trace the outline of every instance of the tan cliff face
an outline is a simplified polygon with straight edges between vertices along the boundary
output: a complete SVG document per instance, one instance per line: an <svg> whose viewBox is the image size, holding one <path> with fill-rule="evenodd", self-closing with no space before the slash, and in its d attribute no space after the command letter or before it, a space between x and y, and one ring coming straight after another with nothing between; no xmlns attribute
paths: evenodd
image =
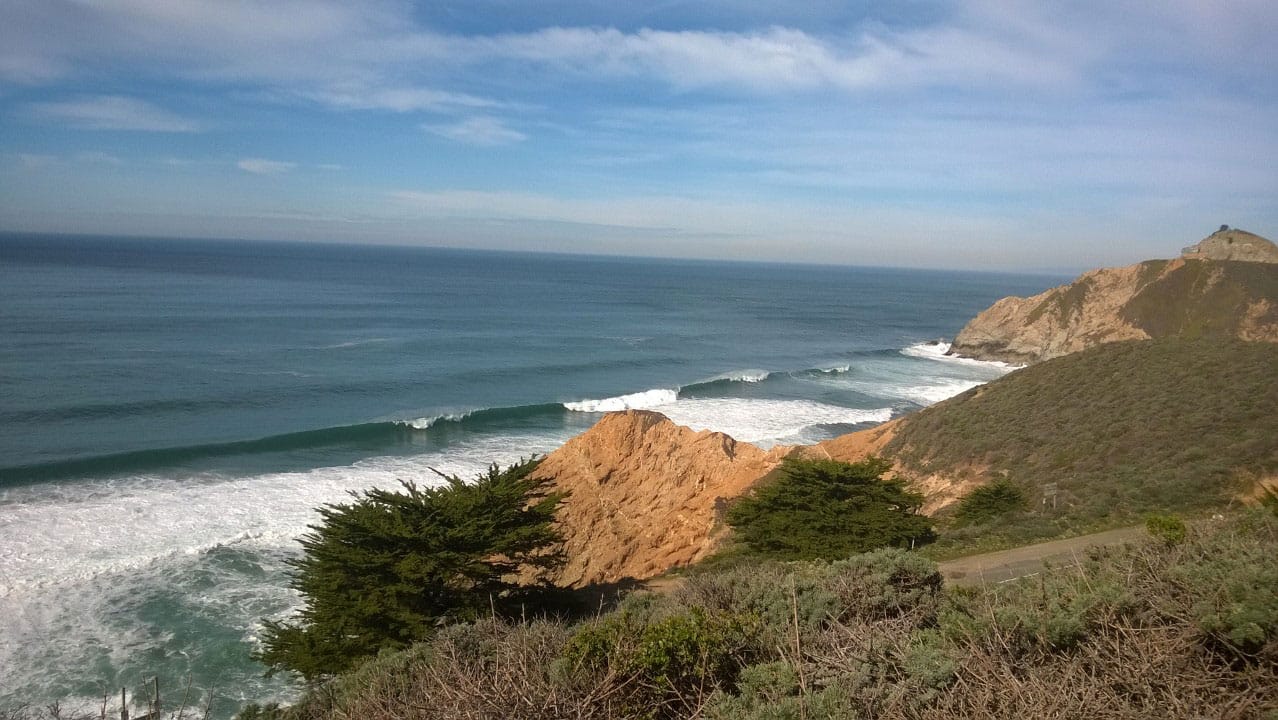
<svg viewBox="0 0 1278 720"><path fill-rule="evenodd" d="M1028 298L1010 297L1000 300L968 323L951 343L951 354L980 359L1027 364L1058 357L1106 343L1173 336L1196 337L1236 337L1248 340L1278 342L1278 249L1264 239L1241 231L1221 231L1185 251L1185 256L1172 260L1153 260L1126 267L1092 270L1073 282Z"/></svg>
<svg viewBox="0 0 1278 720"><path fill-rule="evenodd" d="M537 476L554 478L555 488L570 493L556 516L565 540L566 564L548 580L560 586L575 587L630 578L645 579L701 559L715 549L721 530L720 516L725 501L739 496L778 465L791 449L782 447L766 451L718 432L696 431L678 425L656 412L628 411L608 414L592 428L547 456L536 471Z"/></svg>
<svg viewBox="0 0 1278 720"><path fill-rule="evenodd" d="M557 572L538 578L566 588L608 583L629 579L644 580L699 561L716 550L728 532L721 519L728 502L745 494L790 456L858 462L880 454L908 417L808 446L774 448L768 452L720 433L692 431L652 411L629 411L608 414L593 427L544 458L535 476L553 479L555 489L569 493L556 518L565 539L562 548L568 560ZM924 514L929 514L951 503L977 485L980 478L930 476L911 473L911 488L925 495Z"/></svg>
<svg viewBox="0 0 1278 720"><path fill-rule="evenodd" d="M998 301L967 324L956 337L951 346L950 353L974 358L1024 364L1061 356L1107 342L1150 338L1147 333L1122 320L1121 313L1124 304L1136 294L1142 278L1142 265L1121 268L1093 270L1081 276L1074 282L1028 298L1008 297Z"/></svg>

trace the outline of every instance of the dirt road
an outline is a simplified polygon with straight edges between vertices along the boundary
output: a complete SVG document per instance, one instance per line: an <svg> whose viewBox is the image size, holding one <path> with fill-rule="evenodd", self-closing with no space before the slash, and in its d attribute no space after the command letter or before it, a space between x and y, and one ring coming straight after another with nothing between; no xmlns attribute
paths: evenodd
<svg viewBox="0 0 1278 720"><path fill-rule="evenodd" d="M1042 571L1045 561L1050 561L1054 567L1072 565L1088 547L1120 544L1142 538L1146 533L1143 527L1129 527L1099 533L1015 548L1010 550L981 554L939 563L939 568L948 585L971 585L994 584L1037 574Z"/></svg>

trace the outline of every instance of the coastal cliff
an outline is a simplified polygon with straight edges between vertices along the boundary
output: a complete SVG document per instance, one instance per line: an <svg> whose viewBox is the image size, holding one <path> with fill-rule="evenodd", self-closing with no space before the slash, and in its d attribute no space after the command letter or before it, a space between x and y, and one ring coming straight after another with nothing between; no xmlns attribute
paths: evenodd
<svg viewBox="0 0 1278 720"><path fill-rule="evenodd" d="M1058 357L1106 343L1173 336L1194 337L1235 337L1247 340L1278 342L1278 248L1264 238L1239 230L1222 230L1187 249L1175 260L1151 260L1127 267L1098 269L1084 274L1071 283L1028 298L1005 297L970 321L955 338L949 354L979 359L1027 364Z"/></svg>
<svg viewBox="0 0 1278 720"><path fill-rule="evenodd" d="M767 451L716 432L694 430L677 425L657 412L633 410L608 414L592 428L546 456L536 475L554 479L556 489L569 493L558 515L568 562L548 580L566 588L626 579L645 579L701 559L716 548L723 501L739 496L778 465L791 450L783 446Z"/></svg>

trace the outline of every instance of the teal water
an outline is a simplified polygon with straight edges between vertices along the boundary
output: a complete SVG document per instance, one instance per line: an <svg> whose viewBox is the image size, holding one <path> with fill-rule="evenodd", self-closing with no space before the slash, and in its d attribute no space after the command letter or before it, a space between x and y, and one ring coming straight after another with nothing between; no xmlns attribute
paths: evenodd
<svg viewBox="0 0 1278 720"><path fill-rule="evenodd" d="M942 345L974 314L1003 295L1036 293L1065 279L1040 276L632 259L352 246L0 235L0 702L93 697L157 673L168 688L191 682L197 693L213 693L213 715L224 718L245 701L288 697L294 688L286 677L267 681L249 657L261 618L286 616L298 602L286 587L285 563L318 504L341 500L348 491L434 477L431 468L470 475L489 463L551 450L611 409L647 406L692 427L716 429L761 445L816 441L907 413L1003 374L1005 366L944 358Z"/></svg>

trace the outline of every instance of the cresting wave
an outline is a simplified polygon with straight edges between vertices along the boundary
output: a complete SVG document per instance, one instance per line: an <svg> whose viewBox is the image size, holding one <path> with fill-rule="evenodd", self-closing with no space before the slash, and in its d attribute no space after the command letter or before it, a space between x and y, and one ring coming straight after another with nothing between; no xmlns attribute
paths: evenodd
<svg viewBox="0 0 1278 720"><path fill-rule="evenodd" d="M836 380L855 374L852 364L778 373L756 369L733 371L682 386L650 389L611 397L551 403L452 411L409 419L381 421L288 433L253 439L179 447L142 449L130 452L0 468L0 485L78 477L99 477L141 472L204 460L346 446L365 448L372 454L422 433L448 426L478 431L498 431L524 421L561 421L566 413L601 413L635 409L659 410L683 425L726 432L738 440L758 442L798 436L804 428L826 424L843 425L887 421L891 408L852 408L812 401L731 397L732 386L794 381ZM934 403L980 384L983 380L938 377L933 384L899 386L874 380L850 382L871 397L906 400L919 405ZM947 357L948 343L919 343L900 350L901 355L982 369L998 374L1013 368L1005 364Z"/></svg>

